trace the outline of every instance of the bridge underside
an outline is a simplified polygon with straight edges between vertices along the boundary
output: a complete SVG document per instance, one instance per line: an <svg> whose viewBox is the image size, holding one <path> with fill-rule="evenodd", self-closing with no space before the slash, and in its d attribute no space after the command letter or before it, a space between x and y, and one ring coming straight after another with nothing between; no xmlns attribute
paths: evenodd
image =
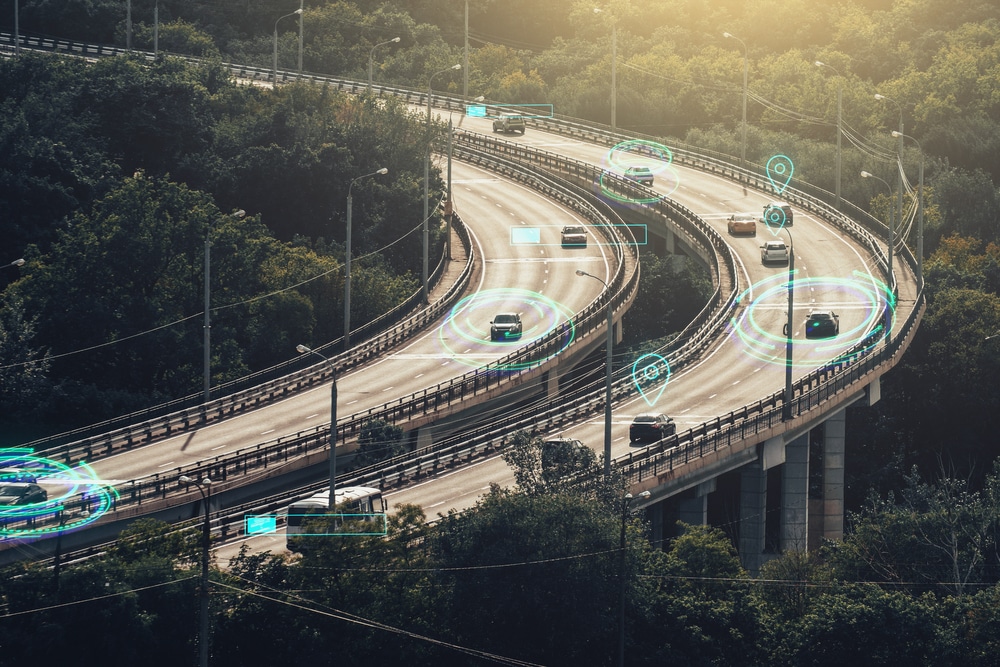
<svg viewBox="0 0 1000 667"><path fill-rule="evenodd" d="M879 387L877 378L868 388L815 422L746 447L736 456L729 456L683 477L653 489L645 508L653 530L653 544L662 544L680 532L679 523L716 526L728 534L737 548L744 566L755 574L764 562L787 551L803 551L817 549L824 540L840 540L844 530L844 490L846 411L848 404L869 405L878 400Z"/></svg>

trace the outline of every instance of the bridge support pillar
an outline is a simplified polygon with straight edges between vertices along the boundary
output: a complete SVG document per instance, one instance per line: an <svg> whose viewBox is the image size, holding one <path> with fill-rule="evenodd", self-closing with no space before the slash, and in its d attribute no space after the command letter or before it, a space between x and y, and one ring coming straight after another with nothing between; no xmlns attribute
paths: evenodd
<svg viewBox="0 0 1000 667"><path fill-rule="evenodd" d="M833 540L839 540L843 538L845 490L844 483L845 457L846 411L842 409L828 417L824 425L823 490L823 537Z"/></svg>
<svg viewBox="0 0 1000 667"><path fill-rule="evenodd" d="M767 499L767 473L762 460L758 459L742 468L740 474L740 492L739 511L740 515L739 534L739 554L744 567L752 573L756 573L763 561L765 542Z"/></svg>
<svg viewBox="0 0 1000 667"><path fill-rule="evenodd" d="M415 443L415 449L418 450L433 444L433 427L430 425L417 428Z"/></svg>
<svg viewBox="0 0 1000 667"><path fill-rule="evenodd" d="M711 479L696 486L693 490L694 496L683 499L679 502L678 509L678 516L679 520L691 525L706 525L708 522L708 495L716 489L716 479Z"/></svg>
<svg viewBox="0 0 1000 667"><path fill-rule="evenodd" d="M806 551L808 547L809 438L807 432L785 445L785 462L781 477L782 491L781 508L782 520L781 551Z"/></svg>

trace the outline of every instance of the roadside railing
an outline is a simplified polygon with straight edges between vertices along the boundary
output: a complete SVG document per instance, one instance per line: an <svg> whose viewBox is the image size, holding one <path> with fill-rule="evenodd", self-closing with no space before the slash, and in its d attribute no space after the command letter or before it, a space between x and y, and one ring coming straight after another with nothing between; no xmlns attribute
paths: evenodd
<svg viewBox="0 0 1000 667"><path fill-rule="evenodd" d="M779 392L615 461L632 483L639 483L691 461L782 425L782 396ZM208 474L223 481L287 464L293 459L327 449L328 425L243 449L232 455L127 483L119 488L122 502L140 504L168 498L179 474ZM923 292L889 344L876 349L864 340L833 362L807 375L793 384L792 422L873 376L890 368L909 344L924 310ZM493 421L488 431L434 449L416 452L371 471L383 486L479 452L497 451L510 431L555 423L546 419L570 418L598 410L603 406L602 387L591 387L590 391L524 417ZM345 421L346 432L353 435L362 421L378 417L398 421L454 404L533 370L551 351L551 341L536 341L500 363L526 363L530 370L514 373L490 366L399 401L379 407ZM887 235L888 227L846 202L857 221L826 204L828 193L807 186L787 189L781 197L830 221L870 249L885 274L888 259L877 236ZM707 307L695 322L667 350L678 363L697 354L696 350L725 324L735 303L717 288L713 308ZM598 170L511 143L470 138L467 142L516 162L533 161L577 179L592 182ZM675 161L739 181L766 193L769 184L754 171L736 168L723 157L683 148L671 148ZM595 126L557 118L533 120L532 124L571 136L613 145L624 138ZM663 200L652 206L692 233L693 240L705 234L716 252L725 240L692 213ZM604 294L577 317L581 329L597 330L606 305ZM319 76L279 74L286 80L311 80L361 93L362 84ZM636 273L630 281L617 277L610 295L619 307L631 298ZM379 86L377 94L395 94L414 104L426 103L426 92ZM614 401L634 392L634 382L622 372L614 381ZM247 78L270 78L270 70L232 66L235 74ZM717 276L725 270L737 276L731 250L727 262L714 264ZM465 102L435 96L435 105L461 109ZM312 382L323 382L327 364L318 364L320 370L309 377ZM121 49L97 49L95 55L120 55ZM900 254L912 266L916 262L904 245ZM76 45L63 46L52 47L85 52ZM535 184L537 172L525 181ZM895 277L888 279L895 293Z"/></svg>

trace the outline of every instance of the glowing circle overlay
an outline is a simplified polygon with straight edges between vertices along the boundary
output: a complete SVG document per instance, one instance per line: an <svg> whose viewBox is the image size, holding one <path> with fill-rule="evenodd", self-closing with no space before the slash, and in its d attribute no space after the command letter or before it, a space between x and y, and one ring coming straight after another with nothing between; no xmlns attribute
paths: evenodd
<svg viewBox="0 0 1000 667"><path fill-rule="evenodd" d="M849 358L872 351L885 337L884 311L888 307L891 314L891 320L895 320L895 299L885 284L866 274L855 272L853 278L826 277L792 278L795 294L825 293L826 297L812 306L814 310L831 310L840 314L841 325L844 321L843 310L862 308L865 312L860 323L846 330L842 327L836 337L812 339L804 337L793 337L793 367L816 368L843 362ZM758 361L782 367L786 366L785 349L787 338L781 332L787 317L787 273L775 275L757 283L737 297L737 304L745 302L753 293L753 297L739 317L730 319L730 335L740 344L744 354ZM765 316L768 311L782 313L779 318ZM800 312L809 306L800 303L795 310ZM771 327L764 324L764 319L770 319Z"/></svg>
<svg viewBox="0 0 1000 667"><path fill-rule="evenodd" d="M658 174L662 177L666 177L669 184L666 193L653 196L633 198L627 197L613 191L605 184L605 179L611 175L607 172L602 172L598 184L603 195L611 200L628 204L649 204L657 202L663 197L672 195L679 185L679 176L672 164L672 153L669 148L656 142L639 139L631 139L619 143L609 150L606 160L610 167L622 173L630 166L648 166L655 179ZM646 159L636 160L637 157Z"/></svg>
<svg viewBox="0 0 1000 667"><path fill-rule="evenodd" d="M0 506L0 537L7 539L28 539L44 537L63 531L73 530L94 522L111 509L118 496L117 491L107 483L100 480L94 470L85 463L81 462L73 466L33 454L33 450L24 448L0 449L0 469L17 469L21 475L30 475L37 479L37 483L48 491L49 497L43 502L14 506ZM67 510L62 523L48 523L44 525L35 525L35 520L56 516L63 510ZM22 477L9 473L2 473L0 481L21 481ZM77 507L87 511L73 512ZM16 522L20 525L15 526L9 525Z"/></svg>
<svg viewBox="0 0 1000 667"><path fill-rule="evenodd" d="M576 336L572 310L537 292L519 289L489 289L467 296L454 305L447 319L438 331L438 338L445 351L455 361L476 368L492 364L491 370L504 371L520 371L539 365L566 349ZM545 359L534 358L530 361L501 362L504 358L519 348L544 338L557 330L561 340ZM490 323L497 313L516 312L521 314L523 330L521 336L499 341L490 340ZM455 348L461 342L461 350Z"/></svg>

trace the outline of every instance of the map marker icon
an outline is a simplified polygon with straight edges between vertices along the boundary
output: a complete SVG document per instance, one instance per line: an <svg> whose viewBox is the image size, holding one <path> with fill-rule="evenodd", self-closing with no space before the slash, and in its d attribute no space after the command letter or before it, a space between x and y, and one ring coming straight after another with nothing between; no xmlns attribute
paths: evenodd
<svg viewBox="0 0 1000 667"><path fill-rule="evenodd" d="M775 155L769 159L766 165L766 174L772 185L775 191L778 195L782 194L790 182L794 171L794 166L790 158L784 155Z"/></svg>
<svg viewBox="0 0 1000 667"><path fill-rule="evenodd" d="M649 353L641 356L634 362L632 373L633 380L640 394L649 406L654 406L661 396L665 389L671 373L669 365L666 359L656 353Z"/></svg>

